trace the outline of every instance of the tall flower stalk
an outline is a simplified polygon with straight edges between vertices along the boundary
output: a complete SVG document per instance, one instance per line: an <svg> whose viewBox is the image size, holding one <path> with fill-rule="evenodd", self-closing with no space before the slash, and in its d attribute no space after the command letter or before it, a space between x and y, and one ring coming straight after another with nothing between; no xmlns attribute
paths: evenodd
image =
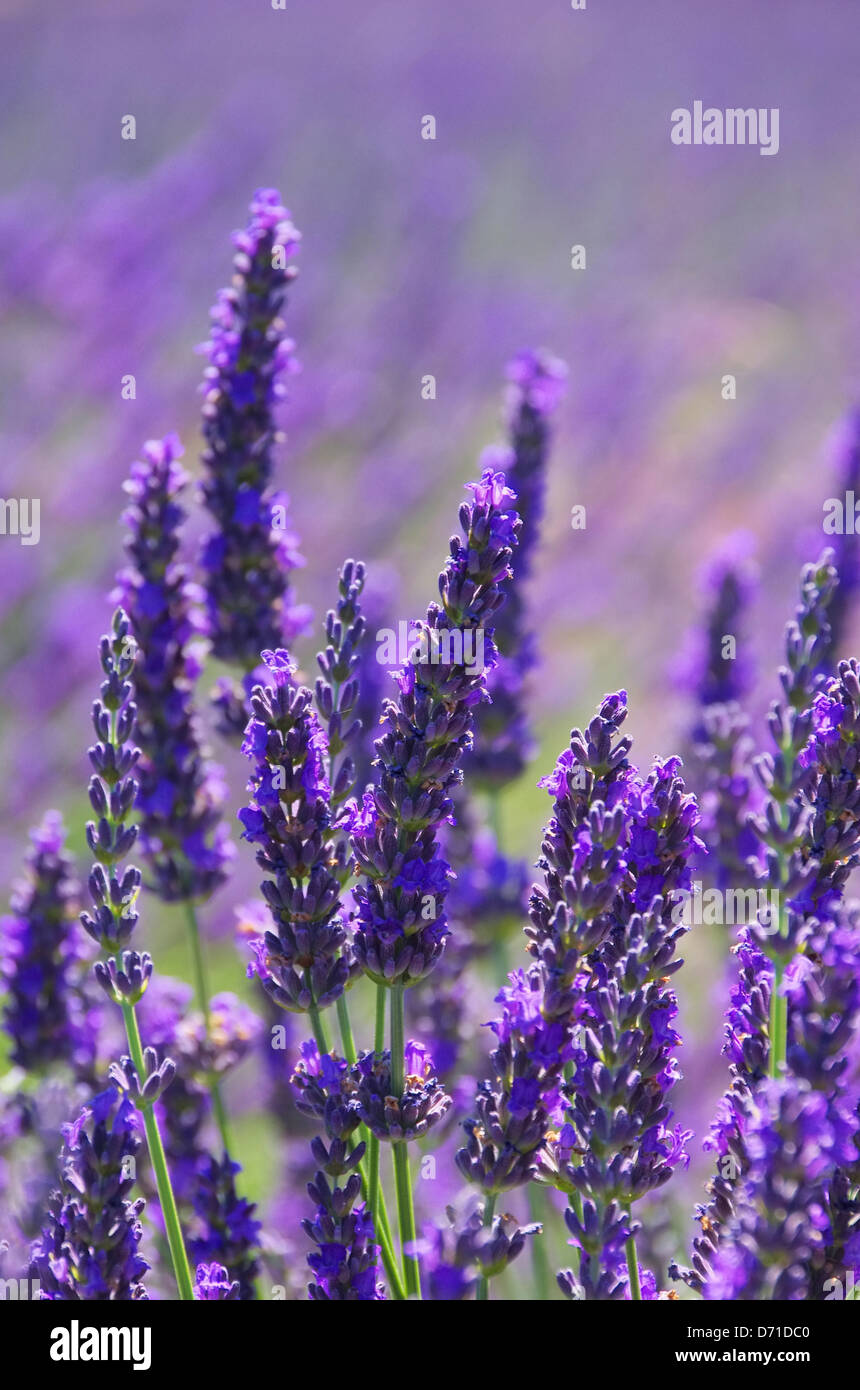
<svg viewBox="0 0 860 1390"><path fill-rule="evenodd" d="M204 948L195 907L224 883L234 851L220 813L226 792L221 771L208 760L193 702L195 684L201 666L193 638L199 634L195 610L195 592L178 557L181 527L187 517L181 500L189 479L181 464L182 447L176 436L147 442L126 486L131 503L122 517L128 529L126 545L130 562L119 574L117 596L127 614L138 651L135 672L137 742L139 746L137 810L140 816L140 847L149 872L149 885L164 901L183 905L198 1004L211 1034L210 998ZM224 1149L231 1150L226 1112L217 1082L210 1082L214 1109Z"/></svg>
<svg viewBox="0 0 860 1390"><path fill-rule="evenodd" d="M135 1006L144 994L152 974L152 957L127 948L138 919L136 905L141 885L140 870L123 864L137 838L137 827L127 823L139 790L132 774L140 756L133 742L136 712L132 679L137 648L126 616L120 608L114 615L111 633L101 639L100 656L104 679L92 713L97 742L88 751L93 770L88 795L97 819L87 824L87 843L95 860L87 882L93 909L81 914L82 926L105 953L113 953L93 967L100 986L121 1010L130 1054L110 1069L115 1084L141 1111L179 1295L182 1300L193 1299L193 1287L173 1191L154 1105L172 1078L176 1066L168 1058L159 1064L155 1049L142 1047Z"/></svg>
<svg viewBox="0 0 860 1390"><path fill-rule="evenodd" d="M402 1095L406 1078L404 1068L404 990L429 974L440 957L448 931L444 907L450 870L439 849L438 829L453 813L452 792L461 780L460 763L471 745L475 710L486 694L486 671L464 663L466 634L481 634L486 665L496 659L491 636L519 526L514 497L501 474L486 469L479 482L468 485L473 498L459 509L462 538L452 538L450 558L439 579L441 605L431 604L414 661L396 675L398 694L384 704L381 738L376 742L379 784L366 795L352 826L352 841L359 877L354 894L356 908L354 951L361 968L390 994L390 1082L395 1099ZM393 1139L401 1236L408 1293L420 1298L420 1280L406 1135Z"/></svg>
<svg viewBox="0 0 860 1390"><path fill-rule="evenodd" d="M293 342L286 337L281 313L288 288L297 273L290 261L301 239L275 189L259 189L252 200L248 226L235 234L234 278L230 287L221 291L212 312L211 336L204 348L208 361L203 388L204 479L201 496L216 526L204 542L201 558L209 639L214 656L242 673L239 687L226 678L219 683L217 700L223 732L239 738L248 720L247 702L260 662L260 651L290 645L307 624L307 612L293 604L289 574L301 561L287 519L288 497L271 489L275 448L278 438L275 409L285 395L284 377L297 369Z"/></svg>

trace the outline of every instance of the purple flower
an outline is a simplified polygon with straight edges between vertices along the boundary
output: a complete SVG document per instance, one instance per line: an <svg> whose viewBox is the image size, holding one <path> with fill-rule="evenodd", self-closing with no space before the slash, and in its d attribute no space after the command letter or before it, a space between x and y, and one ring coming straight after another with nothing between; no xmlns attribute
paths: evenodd
<svg viewBox="0 0 860 1390"><path fill-rule="evenodd" d="M447 930L445 902L448 868L438 850L438 828L452 815L451 791L460 783L460 763L471 742L475 707L485 694L485 673L456 661L453 641L445 658L444 646L437 653L429 643L427 657L409 665L410 680L384 706L382 735L376 744L380 781L374 792L376 815L371 835L353 830L352 842L360 878L355 893L357 913L354 949L363 969L376 981L387 985L415 983L431 971L442 951ZM502 475L487 470L472 488L474 500L461 506L460 519L464 538L451 540L451 556L438 582L443 606L430 605L426 627L429 633L482 632L493 627L519 523L513 504L515 500Z"/></svg>
<svg viewBox="0 0 860 1390"><path fill-rule="evenodd" d="M722 1229L711 1276L703 1289L706 1299L761 1300L806 1300L813 1295L812 1266L824 1254L833 1234L824 1179L835 1168L857 1161L855 1141L856 1117L846 1108L833 1107L822 1093L811 1090L805 1082L788 1078L779 1081L765 1080L758 1085L745 1132L745 1142L749 1165L735 1196L735 1210Z"/></svg>
<svg viewBox="0 0 860 1390"><path fill-rule="evenodd" d="M221 771L208 762L192 700L198 669L192 642L195 635L194 593L185 567L178 563L179 533L186 516L179 500L189 480L179 461L184 451L175 434L145 444L141 461L134 464L126 489L132 501L124 517L129 532L126 545L132 564L120 573L116 596L127 612L138 651L135 669L137 708L136 733L141 752L137 768L139 783L137 806L141 816L141 849L149 864L154 890L167 901L207 898L225 879L234 850L220 816L224 793Z"/></svg>
<svg viewBox="0 0 860 1390"><path fill-rule="evenodd" d="M564 364L546 353L526 351L514 358L507 368L509 387L507 404L510 439L508 456L497 461L515 495L522 525L511 564L512 582L497 616L493 637L499 656L488 677L487 686L490 702L481 706L476 717L475 746L466 763L467 778L480 786L499 787L522 773L533 751L533 741L527 722L525 706L527 679L536 662L534 642L526 627L525 582L530 574L544 507L545 474L550 442L550 419L563 392L567 372Z"/></svg>
<svg viewBox="0 0 860 1390"><path fill-rule="evenodd" d="M240 1286L238 1280L231 1280L225 1267L217 1263L201 1264L197 1266L194 1293L196 1299L202 1301L218 1301L235 1300L239 1298Z"/></svg>
<svg viewBox="0 0 860 1390"><path fill-rule="evenodd" d="M141 1280L149 1266L140 1254L142 1198L132 1203L126 1199L134 1184L135 1165L140 1145L140 1121L132 1103L112 1088L96 1096L73 1123L64 1127L60 1188L49 1199L48 1212L41 1236L32 1250L30 1274L41 1282L41 1299L75 1301L107 1300L124 1301L148 1298Z"/></svg>
<svg viewBox="0 0 860 1390"><path fill-rule="evenodd" d="M49 811L38 828L31 832L32 847L28 856L26 878L16 886L11 901L11 914L0 919L0 943L2 947L2 975L7 990L2 1025L11 1040L10 1058L14 1064L36 1072L53 1064L74 1061L85 1068L93 1055L93 1038L84 1024L82 999L73 975L80 954L76 941L76 907L79 888L73 874L72 861L64 851L65 832L59 812Z"/></svg>
<svg viewBox="0 0 860 1390"><path fill-rule="evenodd" d="M317 1248L307 1258L315 1279L308 1289L310 1299L316 1301L377 1301L384 1297L378 1266L379 1251L369 1210L359 1200L362 1183L358 1168L366 1148L363 1141L353 1147L350 1140L360 1122L355 1077L342 1059L329 1054L320 1055L315 1044L303 1045L302 1058L293 1076L297 1102L303 1111L323 1121L328 1143L318 1136L312 1143L312 1152L319 1169L307 1189L318 1208L313 1220L303 1220L303 1228Z"/></svg>
<svg viewBox="0 0 860 1390"><path fill-rule="evenodd" d="M348 953L340 886L347 876L346 848L332 827L326 737L313 710L311 691L292 685L292 664L286 651L264 652L264 659L275 684L255 687L251 698L252 714L242 749L254 764L248 787L251 803L240 811L244 838L256 846L256 862L267 876L260 887L271 914L273 926L256 945L256 965L252 967L271 998L283 1008L300 1013L333 1003L359 971Z"/></svg>
<svg viewBox="0 0 860 1390"><path fill-rule="evenodd" d="M255 1296L254 1281L259 1271L258 1251L260 1223L255 1217L256 1205L237 1195L235 1177L242 1169L225 1154L221 1161L206 1153L198 1161L193 1182L192 1207L196 1219L188 1247L189 1258L196 1264L210 1264L214 1262L224 1266L231 1281L238 1281L240 1300L252 1300Z"/></svg>
<svg viewBox="0 0 860 1390"><path fill-rule="evenodd" d="M286 290L297 272L287 263L301 240L275 190L262 188L253 196L248 227L235 235L234 282L221 292L212 314L211 337L205 348L209 361L204 383L203 427L205 440L203 499L218 528L205 542L202 555L208 628L214 655L239 667L246 676L256 669L262 648L276 649L292 641L307 625L308 612L293 605L288 574L301 562L286 526L286 497L270 492L276 439L275 408L285 393L282 377L296 368L292 342L284 336L281 314ZM240 732L247 691L224 685L218 699L225 731Z"/></svg>
<svg viewBox="0 0 860 1390"><path fill-rule="evenodd" d="M444 1117L451 1105L451 1100L437 1080L429 1053L418 1044L411 1041L405 1045L405 1073L403 1094L392 1094L393 1088L390 1053L361 1053L351 1073L356 1108L360 1119L378 1139L394 1142L411 1141L423 1136Z"/></svg>

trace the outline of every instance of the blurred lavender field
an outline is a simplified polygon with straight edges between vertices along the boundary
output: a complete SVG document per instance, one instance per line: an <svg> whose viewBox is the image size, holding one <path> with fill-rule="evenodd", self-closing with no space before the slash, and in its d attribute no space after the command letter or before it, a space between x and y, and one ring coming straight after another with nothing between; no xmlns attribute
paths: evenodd
<svg viewBox="0 0 860 1390"><path fill-rule="evenodd" d="M749 621L756 681L749 702L759 716L775 693L784 623L794 609L797 568L821 550L821 502L833 494L832 433L857 398L860 321L858 29L843 4L728 0L711 10L666 0L609 0L575 13L564 0L299 2L275 12L266 1L79 0L53 12L0 2L5 127L0 149L2 496L41 499L40 544L0 536L0 858L4 895L19 871L29 829L49 806L62 809L81 856L94 655L121 557L122 485L144 439L178 431L193 475L200 455L200 354L215 289L229 280L230 240L257 186L277 186L303 235L286 316L302 372L290 378L277 471L306 565L294 574L295 597L315 614L295 653L308 674L342 559L361 557L392 621L421 614L434 591L452 521L481 449L500 438L503 367L520 348L545 346L569 364L568 389L557 414L545 519L528 598L542 663L531 690L540 750L530 770L500 799L504 848L534 860L549 807L536 783L605 691L627 688L638 761L685 750L693 712L678 666L702 602L696 583L702 563L735 530L749 532L763 582ZM696 1133L690 1177L672 1187L682 1245L707 1164L698 1144L725 1081L719 1051L726 943L717 931L692 931L679 984L686 1079L677 1110ZM780 108L780 153L765 159L753 148L679 148L669 141L671 111L693 103ZM206 911L216 985L259 1005L231 939L236 907L254 895L259 875L243 845L231 880ZM269 1196L278 1182L270 1121L248 1108L238 1139L249 1191ZM144 904L147 943L164 973L187 977L186 948L173 912L151 896ZM228 821L241 803L245 760L218 747L231 786ZM475 978L477 1022L499 983L498 960ZM570 529L573 505L587 506L587 529ZM571 269L572 245L586 247L587 269ZM724 375L737 377L737 400L721 398ZM124 115L135 115L136 139L120 139ZM421 120L435 116L436 140L421 140ZM513 922L507 964L522 963ZM436 399L421 398L424 375L436 377ZM127 373L136 380L135 399L122 398Z"/></svg>

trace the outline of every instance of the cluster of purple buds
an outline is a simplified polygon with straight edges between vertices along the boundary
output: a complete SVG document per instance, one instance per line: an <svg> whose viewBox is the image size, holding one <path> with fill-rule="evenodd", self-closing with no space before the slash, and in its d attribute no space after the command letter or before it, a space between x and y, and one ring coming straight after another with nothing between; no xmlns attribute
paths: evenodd
<svg viewBox="0 0 860 1390"><path fill-rule="evenodd" d="M451 1105L451 1100L437 1080L430 1053L420 1044L408 1040L404 1050L404 1089L402 1094L394 1094L390 1051L361 1053L350 1073L355 1088L354 1098L360 1119L377 1138L393 1142L417 1140L422 1137L445 1116Z"/></svg>
<svg viewBox="0 0 860 1390"><path fill-rule="evenodd" d="M699 844L695 834L697 810L680 777L678 759L657 762L644 782L629 764L630 741L618 735L626 714L626 693L606 697L586 732L575 730L552 775L541 782L554 798L553 815L543 841L544 887L533 890L528 937L543 977L543 1014L564 1031L563 1077L551 1096L560 1124L544 1139L541 1176L572 1198L566 1221L581 1255L577 1297L623 1297L624 1248L637 1231L629 1212L634 1202L667 1181L678 1164L685 1164L687 1132L671 1125L667 1095L679 1075L673 1053L680 1039L672 1024L678 1005L667 981L681 964L674 952L686 928L673 920L675 899L690 887L689 864Z"/></svg>
<svg viewBox="0 0 860 1390"><path fill-rule="evenodd" d="M345 562L339 575L337 606L326 615L326 648L316 656L321 672L315 683L315 700L325 734L329 760L330 804L334 817L355 784L355 766L351 753L361 733L362 725L356 714L360 693L359 671L361 642L366 632L366 622L359 605L365 580L365 566L351 559ZM343 761L338 767L338 759L345 753Z"/></svg>
<svg viewBox="0 0 860 1390"><path fill-rule="evenodd" d="M545 352L523 351L510 362L507 369L509 383L507 404L509 447L486 450L483 462L502 472L515 495L522 526L511 565L512 581L494 627L494 641L499 657L486 682L491 701L481 706L476 716L475 747L467 763L470 784L496 789L522 774L534 749L525 711L526 680L537 658L526 620L525 581L529 578L543 512L547 462L551 433L550 422L564 390L567 374L565 363Z"/></svg>
<svg viewBox="0 0 860 1390"><path fill-rule="evenodd" d="M203 498L218 527L204 543L201 561L205 576L208 629L214 656L241 669L246 679L243 692L223 683L219 700L225 732L240 733L247 719L246 699L261 650L290 643L306 625L306 612L293 606L288 574L301 562L286 522L287 497L271 490L274 446L278 438L274 411L285 394L283 376L297 368L281 316L286 291L297 272L288 262L301 240L275 189L260 189L252 199L248 228L235 234L234 283L220 293L212 314L211 338L204 348L209 360L204 383L203 429L205 440Z"/></svg>
<svg viewBox="0 0 860 1390"><path fill-rule="evenodd" d="M250 804L240 811L244 838L255 845L257 863L267 876L260 887L271 913L274 927L254 943L255 959L248 972L258 974L269 996L284 1009L303 1013L333 1003L358 974L358 966L349 957L341 901L341 884L345 877L345 846L335 843L332 824L325 735L313 710L311 691L292 682L292 665L286 651L262 652L273 685L255 686L251 698L252 716L246 730L243 752L255 763L249 783Z"/></svg>
<svg viewBox="0 0 860 1390"><path fill-rule="evenodd" d="M30 1276L40 1282L42 1300L101 1300L124 1301L148 1298L142 1280L149 1266L140 1253L142 1198L130 1203L128 1196L135 1183L137 1157L140 1146L139 1121L132 1103L113 1088L96 1095L74 1123L63 1127L64 1142L60 1189L50 1197L44 1231L32 1250Z"/></svg>
<svg viewBox="0 0 860 1390"><path fill-rule="evenodd" d="M231 1301L238 1300L240 1296L240 1285L238 1280L232 1280L224 1266L217 1263L202 1263L197 1266L194 1290L195 1299L199 1301Z"/></svg>
<svg viewBox="0 0 860 1390"><path fill-rule="evenodd" d="M522 1228L510 1214L494 1215L490 1223L485 1225L484 1212L480 1203L476 1203L461 1220L453 1207L446 1208L447 1222L445 1226L427 1225L419 1245L422 1273L422 1284L426 1297L433 1301L464 1301L476 1295L480 1280L496 1277L515 1261L525 1247L527 1238L541 1232L542 1226L537 1222Z"/></svg>
<svg viewBox="0 0 860 1390"><path fill-rule="evenodd" d="M465 1178L491 1197L519 1186L536 1177L549 1130L558 1117L563 1066L571 1057L571 1027L564 1015L545 1018L546 977L538 965L527 971L519 970L510 976L511 983L495 997L502 1008L501 1016L490 1024L498 1043L490 1057L495 1079L480 1082L477 1089L475 1116L464 1121L467 1142L456 1154L456 1164Z"/></svg>
<svg viewBox="0 0 860 1390"><path fill-rule="evenodd" d="M64 851L65 836L61 816L56 812L47 812L39 828L31 832L32 847L27 860L26 878L14 889L9 915L0 919L0 943L3 957L0 972L7 991L2 1025L11 1040L10 1057L13 1064L37 1072L49 1066L91 1056L92 1046L84 1028L73 976L79 956L74 937L78 887L69 856Z"/></svg>
<svg viewBox="0 0 860 1390"><path fill-rule="evenodd" d="M737 703L747 695L752 684L753 673L747 651L739 642L746 612L755 594L757 583L757 570L751 558L751 538L745 533L737 533L728 538L717 555L710 560L704 572L703 583L707 599L707 610L703 626L696 634L697 651L689 657L685 680L695 698L700 720L693 729L693 741L699 743L706 733L700 718L710 706Z"/></svg>
<svg viewBox="0 0 860 1390"><path fill-rule="evenodd" d="M469 485L474 497L459 510L464 539L452 538L450 558L439 580L441 605L431 604L424 629L426 650L397 675L398 695L384 703L383 732L376 744L379 783L365 799L352 827L352 841L360 877L356 889L355 954L363 969L380 984L413 985L431 971L442 952L447 931L445 904L450 869L438 850L438 828L453 815L452 792L461 780L460 766L472 740L475 711L485 697L486 667L496 660L490 634L503 599L502 584L510 574L510 561L519 526L514 495L500 474L487 470L479 482ZM471 670L463 663L465 633L483 633L484 668Z"/></svg>
<svg viewBox="0 0 860 1390"><path fill-rule="evenodd" d="M704 1288L705 1298L721 1300L804 1300L814 1295L811 1271L833 1239L827 1199L827 1179L834 1167L857 1165L856 1116L848 1107L838 1107L803 1081L790 1077L777 1081L765 1079L756 1089L744 1136L749 1165L735 1200L735 1209L721 1231L711 1276Z"/></svg>
<svg viewBox="0 0 860 1390"><path fill-rule="evenodd" d="M304 1044L301 1059L292 1078L298 1109L322 1122L328 1142L318 1135L310 1145L318 1170L307 1189L317 1208L314 1220L303 1220L303 1229L317 1248L307 1258L315 1280L307 1290L313 1301L375 1301L384 1298L378 1262L379 1254L370 1212L359 1200L362 1184L358 1169L366 1148L364 1142L353 1145L352 1138L361 1121L354 1078L345 1061L332 1054L320 1054L314 1043Z"/></svg>
<svg viewBox="0 0 860 1390"><path fill-rule="evenodd" d="M136 770L139 783L136 806L141 818L140 848L149 866L155 891L166 901L206 899L224 880L234 851L220 813L225 791L220 770L208 762L193 704L194 686L200 671L199 658L192 641L196 634L196 592L177 558L180 531L186 515L180 499L189 479L179 461L184 450L175 435L147 442L125 488L132 502L122 517L129 531L126 546L132 564L119 573L117 596L126 612L139 649L135 669L136 737L142 753Z"/></svg>
<svg viewBox="0 0 860 1390"><path fill-rule="evenodd" d="M89 784L89 798L97 819L86 824L87 842L95 861L87 884L94 909L81 913L81 921L88 934L104 951L118 951L128 944L139 917L135 907L141 884L141 872L131 865L120 874L120 866L137 839L137 827L126 823L135 803L138 787L132 775L140 755L133 741L136 714L131 680L137 649L126 614L120 609L114 616L111 634L101 638L100 657L104 676L99 699L94 703L92 716L97 742L89 750L89 759L94 771Z"/></svg>
<svg viewBox="0 0 860 1390"><path fill-rule="evenodd" d="M195 1227L188 1241L188 1255L196 1265L217 1263L225 1267L231 1281L236 1281L239 1287L238 1298L246 1302L255 1298L254 1283L260 1271L258 1253L261 1225L255 1216L256 1206L236 1192L235 1178L241 1167L225 1154L220 1160L207 1153L198 1160L194 1176L191 1196Z"/></svg>
<svg viewBox="0 0 860 1390"><path fill-rule="evenodd" d="M839 653L860 582L860 545L855 526L846 524L843 516L843 524L836 527L832 536L833 562L838 578L838 585L829 605L828 616L829 630L826 643L819 656L819 668L824 674L829 674ZM855 408L842 423L835 441L835 471L834 484L838 501L844 507L847 496L853 498L860 494L860 409ZM831 531L825 518L824 532Z"/></svg>

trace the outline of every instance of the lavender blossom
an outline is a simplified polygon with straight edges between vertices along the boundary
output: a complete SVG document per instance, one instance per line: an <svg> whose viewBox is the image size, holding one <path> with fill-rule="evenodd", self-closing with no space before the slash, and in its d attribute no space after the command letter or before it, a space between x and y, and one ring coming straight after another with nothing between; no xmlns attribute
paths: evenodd
<svg viewBox="0 0 860 1390"><path fill-rule="evenodd" d="M257 1253L259 1243L260 1223L255 1217L256 1206L236 1193L235 1177L242 1169L225 1154L220 1161L207 1154L199 1160L195 1175L192 1203L196 1221L188 1243L189 1256L196 1265L218 1263L224 1266L231 1281L238 1281L240 1300L252 1300L255 1296L254 1282L260 1269Z"/></svg>
<svg viewBox="0 0 860 1390"><path fill-rule="evenodd" d="M194 1290L195 1299L199 1301L227 1301L239 1299L240 1287L238 1280L231 1280L225 1267L217 1263L201 1264L197 1266Z"/></svg>
<svg viewBox="0 0 860 1390"><path fill-rule="evenodd" d="M28 857L26 879L16 887L11 900L11 914L0 920L0 940L2 944L2 975L7 990L2 1026L11 1039L10 1060L16 1065L37 1073L52 1064L91 1060L92 1042L85 1030L73 975L78 956L73 927L78 890L71 859L64 852L65 833L59 812L48 812L39 827L31 833L32 848Z"/></svg>
<svg viewBox="0 0 860 1390"><path fill-rule="evenodd" d="M274 447L278 440L274 410L285 394L282 376L296 370L292 341L285 337L281 313L287 289L297 272L288 262L301 239L274 189L260 189L252 199L248 228L236 233L233 286L221 291L212 313L211 337L205 348L209 361L204 384L203 431L205 436L203 499L217 526L204 543L201 561L205 576L207 625L215 657L239 667L245 678L243 691L224 683L218 699L225 727L237 735L246 723L245 705L262 649L290 643L306 627L307 612L293 606L289 574L301 561L286 523L287 497L271 490Z"/></svg>
<svg viewBox="0 0 860 1390"><path fill-rule="evenodd" d="M255 961L248 974L257 973L270 997L284 1009L304 1013L333 1003L358 973L358 966L349 958L340 893L346 875L346 847L336 839L331 820L326 738L312 707L312 693L291 683L292 666L286 651L262 652L273 685L253 688L251 716L242 750L255 764L248 786L251 801L239 814L244 827L243 838L256 846L257 865L269 876L260 885L276 927L254 943Z"/></svg>
<svg viewBox="0 0 860 1390"><path fill-rule="evenodd" d="M355 717L360 690L357 674L360 662L359 649L366 630L366 623L359 606L365 579L365 568L362 563L347 559L339 575L337 607L326 616L327 649L316 656L322 675L315 683L315 700L325 732L329 761L330 805L335 816L355 784L355 767L351 754L362 728L360 720ZM348 754L338 768L337 759L344 753Z"/></svg>
<svg viewBox="0 0 860 1390"><path fill-rule="evenodd" d="M707 1299L760 1300L804 1300L810 1296L810 1264L825 1251L832 1233L822 1180L834 1167L856 1162L857 1152L854 1142L856 1119L846 1108L841 1111L802 1081L788 1078L779 1081L765 1080L757 1087L744 1138L749 1164L732 1218L724 1227L714 1259L713 1273L704 1290Z"/></svg>
<svg viewBox="0 0 860 1390"><path fill-rule="evenodd" d="M47 1300L85 1301L96 1300L128 1301L148 1298L142 1279L149 1266L139 1251L142 1229L139 1218L144 1206L142 1198L130 1203L126 1198L134 1185L136 1159L140 1147L139 1122L134 1106L113 1088L98 1094L74 1123L63 1127L62 1175L60 1188L50 1199L43 1234L33 1247L30 1274L41 1283L41 1298Z"/></svg>
<svg viewBox="0 0 860 1390"><path fill-rule="evenodd" d="M404 1048L404 1090L402 1094L394 1094L390 1052L361 1054L351 1072L351 1080L355 1087L354 1100L360 1119L377 1138L393 1142L411 1141L422 1137L443 1118L452 1102L437 1081L433 1060L424 1046L409 1040Z"/></svg>
<svg viewBox="0 0 860 1390"><path fill-rule="evenodd" d="M833 563L838 579L838 585L828 607L829 630L826 644L820 654L819 669L825 674L830 674L840 651L849 622L851 606L855 602L860 580L860 544L855 525L843 515L843 525L835 531L829 542L833 548ZM839 500L850 512L860 491L860 409L855 408L843 422L835 440L835 481Z"/></svg>
<svg viewBox="0 0 860 1390"><path fill-rule="evenodd" d="M470 1211L461 1218L450 1205L446 1210L447 1226L427 1225L419 1245L423 1278L422 1283L428 1298L433 1301L462 1301L476 1294L480 1280L494 1277L503 1272L521 1253L528 1237L540 1233L542 1228L538 1223L520 1227L514 1217L507 1215L494 1215L490 1223L486 1225L481 1204L473 1204Z"/></svg>
<svg viewBox="0 0 860 1390"><path fill-rule="evenodd" d="M302 1048L302 1058L293 1076L297 1103L302 1110L323 1122L328 1142L317 1136L310 1147L319 1169L307 1189L317 1208L315 1219L303 1221L303 1229L317 1248L307 1258L315 1280L307 1289L312 1301L377 1301L384 1297L378 1264L379 1252L369 1209L358 1200L362 1183L357 1169L365 1151L364 1141L352 1147L351 1138L361 1122L355 1098L355 1086L345 1061L332 1054L320 1054L314 1044L308 1043Z"/></svg>
<svg viewBox="0 0 860 1390"><path fill-rule="evenodd" d="M547 1007L548 984L544 971L536 965L527 972L521 970L510 974L510 985L501 990L495 999L502 1007L501 1016L490 1024L498 1042L491 1059L495 1080L478 1083L475 1116L464 1121L467 1143L456 1153L456 1163L466 1180L479 1186L489 1197L522 1185L535 1177L550 1127L560 1116L561 1083L564 1065L572 1056L572 1029L568 1007L562 1007L555 1018Z"/></svg>
<svg viewBox="0 0 860 1390"><path fill-rule="evenodd" d="M166 901L206 899L225 879L234 850L220 816L225 791L220 770L208 762L193 704L194 685L199 674L199 660L192 641L196 631L194 603L197 598L184 566L178 563L179 534L186 515L180 500L189 478L179 462L183 449L176 435L146 443L140 461L134 463L126 490L132 501L123 518L129 532L126 545L132 564L120 572L116 596L127 612L139 653L135 669L137 708L136 735L142 753L136 769L140 784L136 804L141 816L141 849L149 864L154 890Z"/></svg>
<svg viewBox="0 0 860 1390"><path fill-rule="evenodd" d="M553 818L544 839L545 888L534 891L529 932L533 952L547 973L546 989L554 1014L572 1034L566 1073L556 1107L564 1122L546 1146L542 1177L576 1199L565 1219L581 1252L580 1279L584 1297L623 1297L618 1271L621 1252L636 1230L629 1213L633 1203L668 1180L676 1166L688 1163L685 1147L689 1134L671 1123L668 1095L679 1074L673 1052L680 1040L672 1025L678 1006L667 981L682 963L674 955L685 928L675 920L674 899L690 887L689 864L699 844L694 833L698 818L694 799L686 794L677 758L657 763L643 782L628 763L629 740L617 738L627 708L624 693L607 698L585 735L576 729L552 776L542 782L554 797Z"/></svg>
<svg viewBox="0 0 860 1390"><path fill-rule="evenodd" d="M524 707L526 681L537 660L532 636L526 630L525 582L530 575L544 507L545 475L550 442L550 421L563 392L568 369L564 363L545 352L523 351L507 365L510 449L488 450L484 462L502 471L517 500L517 509L522 522L518 546L511 560L512 581L495 623L494 640L499 657L488 677L487 687L491 702L482 705L476 715L475 746L467 761L469 780L479 786L497 788L522 774L534 749Z"/></svg>
<svg viewBox="0 0 860 1390"><path fill-rule="evenodd" d="M516 499L501 475L486 471L479 482L470 485L474 500L461 506L460 519L465 539L452 538L450 559L438 582L443 606L431 604L424 627L427 651L397 675L398 696L385 702L382 737L376 742L380 783L366 799L352 826L352 841L360 877L355 893L357 912L354 950L362 967L378 984L411 985L430 972L441 954L447 932L445 901L450 869L438 850L438 828L452 813L451 791L460 781L459 765L471 743L474 713L485 693L486 675L457 661L452 635L482 632L486 665L496 660L490 636L503 596L500 586L509 574L509 563L520 520L512 509Z"/></svg>

